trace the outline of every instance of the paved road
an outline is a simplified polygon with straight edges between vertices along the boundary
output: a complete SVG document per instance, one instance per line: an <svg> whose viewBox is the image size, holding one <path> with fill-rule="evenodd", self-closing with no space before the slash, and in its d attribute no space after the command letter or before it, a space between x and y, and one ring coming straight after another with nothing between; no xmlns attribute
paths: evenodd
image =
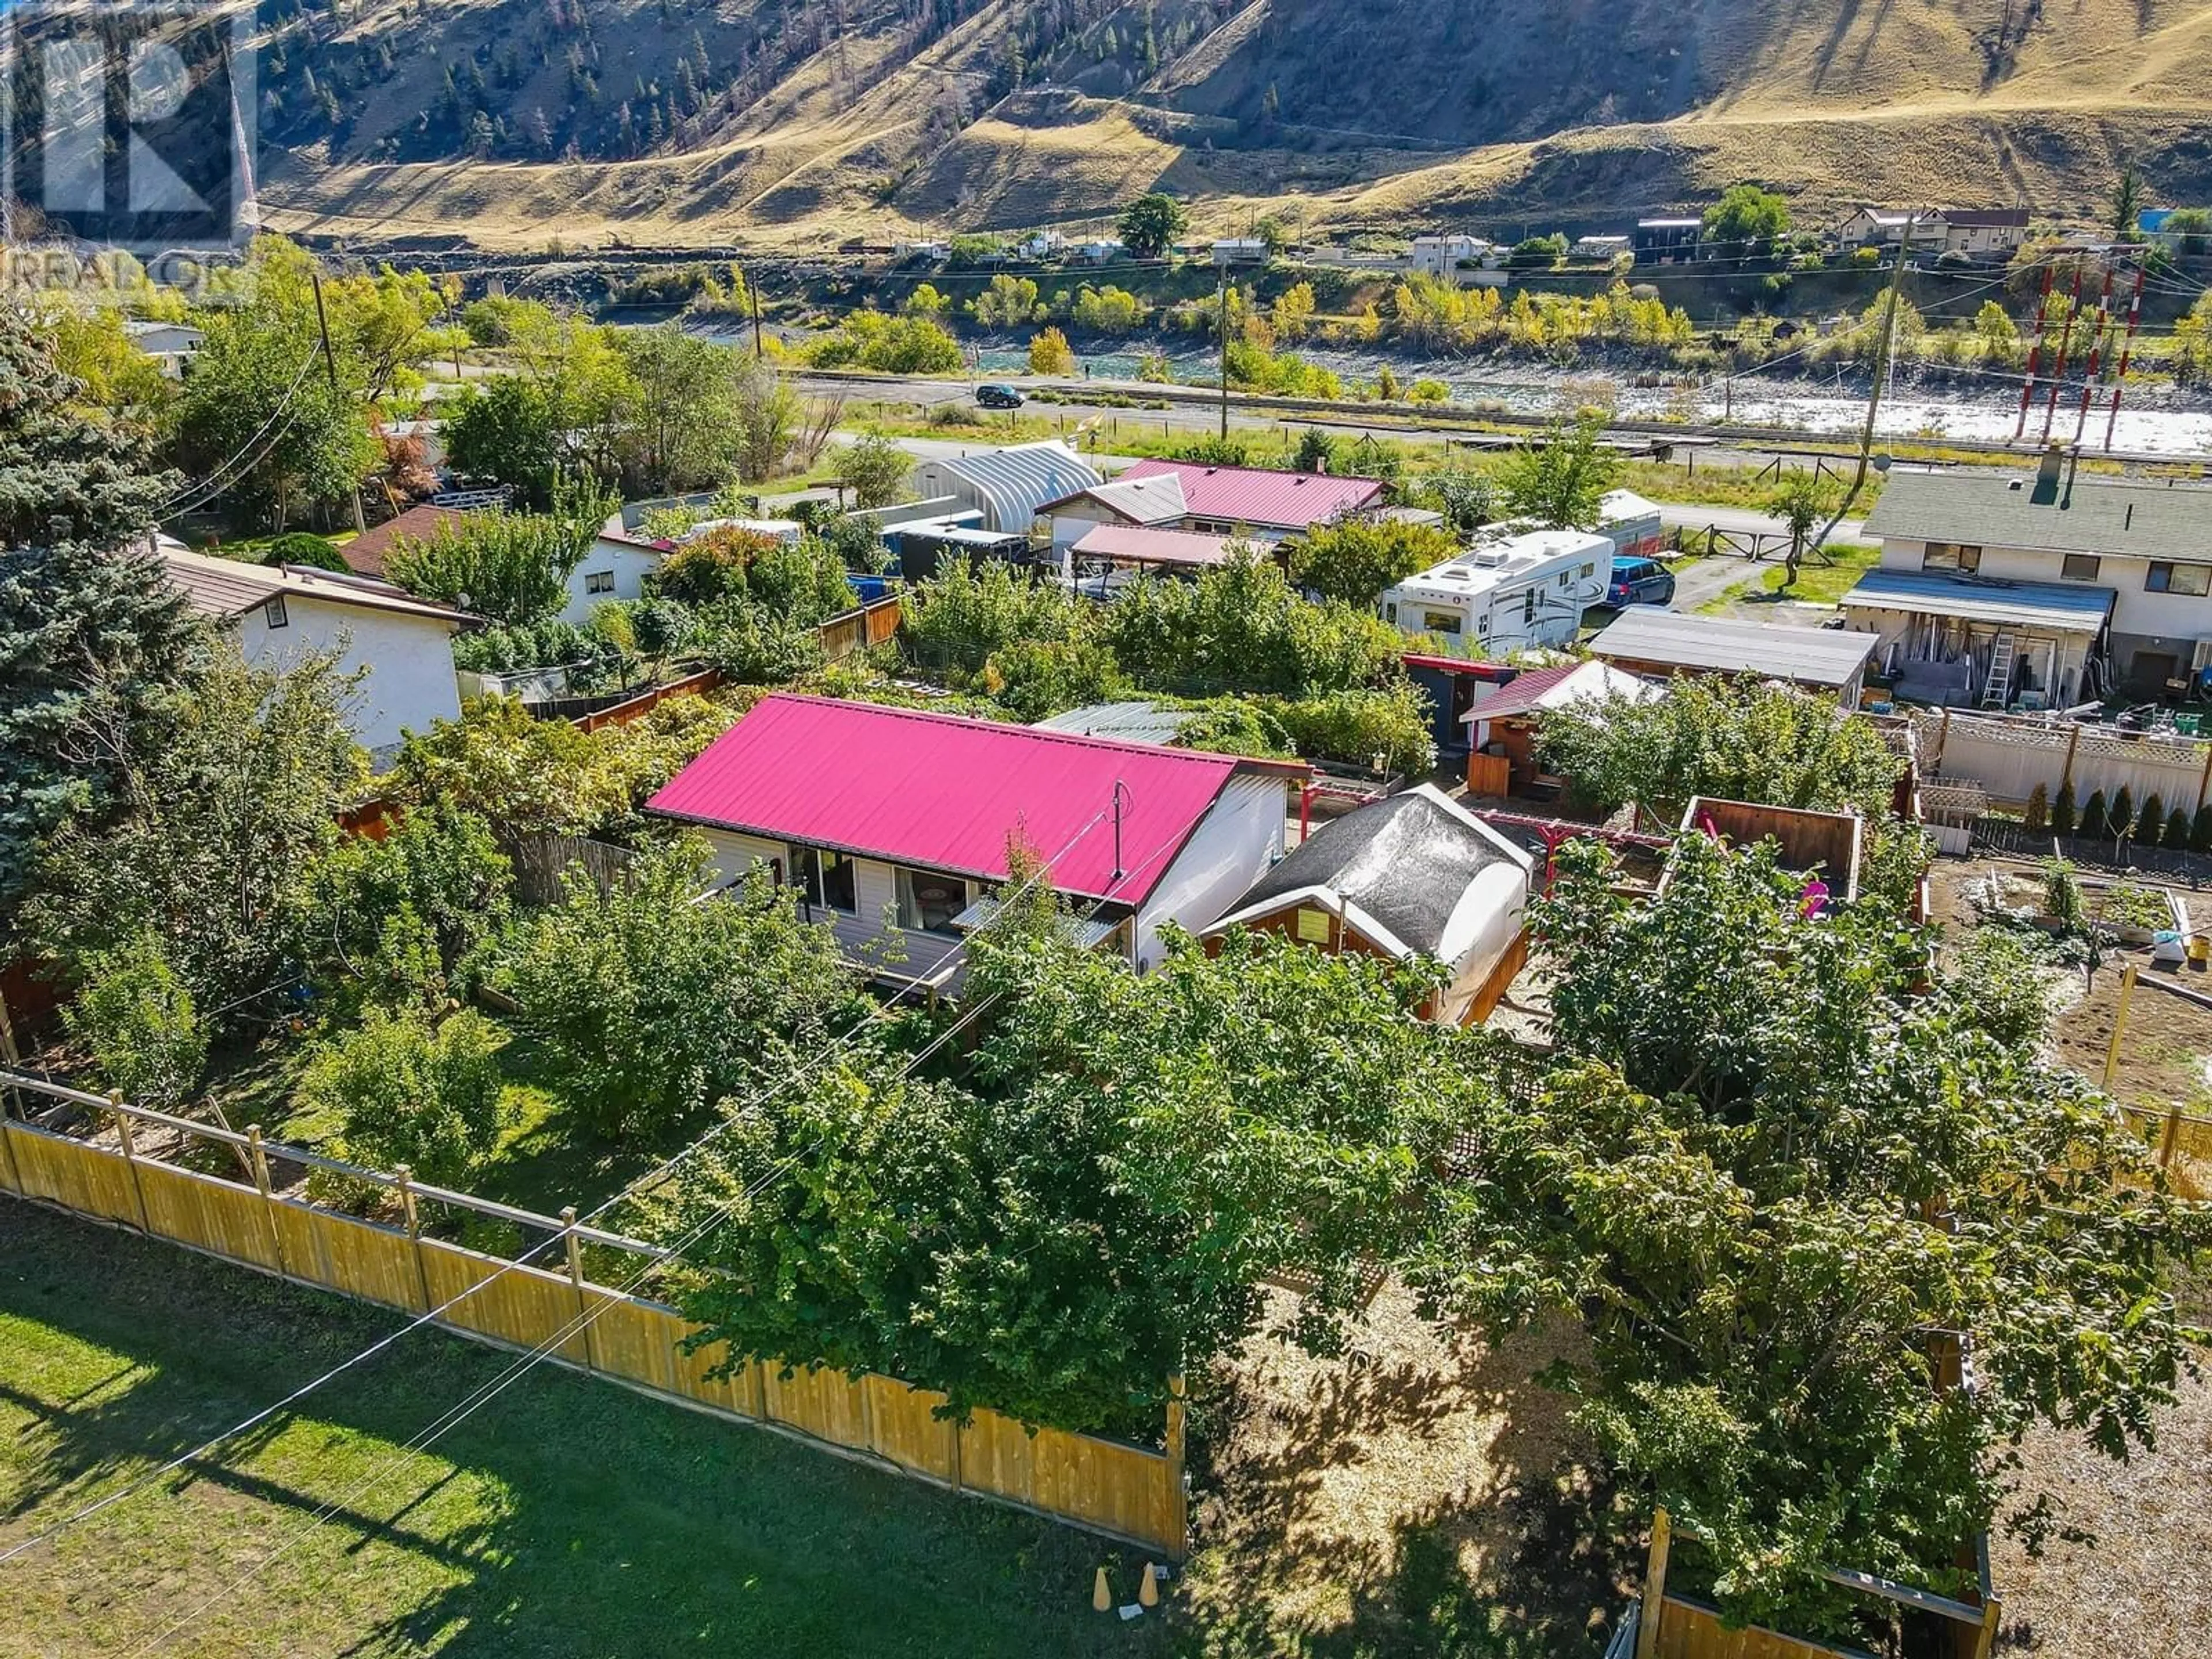
<svg viewBox="0 0 2212 1659"><path fill-rule="evenodd" d="M1789 527L1782 520L1756 509L1686 503L1661 503L1662 520L1670 527L1680 527L1688 531L1702 531L1711 527L1729 534L1787 536ZM1863 519L1844 519L1823 538L1826 543L1846 544L1863 542L1866 534Z"/></svg>

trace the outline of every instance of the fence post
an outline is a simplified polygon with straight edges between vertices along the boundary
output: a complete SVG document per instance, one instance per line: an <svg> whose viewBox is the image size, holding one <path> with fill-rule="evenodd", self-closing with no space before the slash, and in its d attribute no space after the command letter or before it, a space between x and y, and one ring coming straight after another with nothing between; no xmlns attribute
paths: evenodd
<svg viewBox="0 0 2212 1659"><path fill-rule="evenodd" d="M1931 763L1931 769L1940 775L1943 756L1948 744L1948 738L1953 711L1947 704L1942 710L1936 756ZM2077 734L2079 728L2076 725L2075 731Z"/></svg>
<svg viewBox="0 0 2212 1659"><path fill-rule="evenodd" d="M1165 1430L1166 1465L1175 1534L1174 1543L1178 1554L1188 1548L1188 1492L1186 1477L1186 1428L1185 1377L1179 1372L1169 1377Z"/></svg>
<svg viewBox="0 0 2212 1659"><path fill-rule="evenodd" d="M111 1091L107 1097L109 1107L115 1115L121 1152L128 1170L130 1182L142 1231L150 1235L151 1231L138 1172L130 1117L125 1109L120 1091Z"/></svg>
<svg viewBox="0 0 2212 1659"><path fill-rule="evenodd" d="M2209 789L2212 789L2212 743L2205 745L2205 762L2200 775L2200 781L2196 811L2201 811L2205 803Z"/></svg>
<svg viewBox="0 0 2212 1659"><path fill-rule="evenodd" d="M4 1163L7 1180L10 1189L20 1194L23 1188L9 1126L9 1100L15 1091L12 1089L0 1090L0 1163Z"/></svg>
<svg viewBox="0 0 2212 1659"><path fill-rule="evenodd" d="M2182 1104L2178 1101L2171 1103L2165 1124L2157 1162L2160 1168L2170 1168L2175 1154L2183 1117Z"/></svg>
<svg viewBox="0 0 2212 1659"><path fill-rule="evenodd" d="M1993 1651L2002 1618L2002 1600L1992 1595L1984 1601L1982 1622L1977 1638L1974 1650L1974 1659L1989 1659Z"/></svg>
<svg viewBox="0 0 2212 1659"><path fill-rule="evenodd" d="M261 1125L250 1123L246 1131L249 1146L249 1165L253 1181L263 1201L264 1217L269 1231L277 1269L280 1274L289 1277L283 1256L281 1230L276 1222L276 1202L264 1150Z"/></svg>
<svg viewBox="0 0 2212 1659"><path fill-rule="evenodd" d="M1671 1539L1669 1515L1663 1507L1655 1509L1638 1633L1635 1659L1656 1659L1663 1612L1666 1577Z"/></svg>
<svg viewBox="0 0 2212 1659"><path fill-rule="evenodd" d="M2066 755L2063 767L2060 790L2061 793L2070 787L2076 752L2082 728L2079 722L2075 722L2070 726Z"/></svg>
<svg viewBox="0 0 2212 1659"><path fill-rule="evenodd" d="M587 1368L595 1371L601 1370L595 1328L596 1322L591 1317L580 1255L580 1242L576 1232L577 1212L574 1205L563 1207L559 1217L563 1224L566 1255L568 1273L575 1291Z"/></svg>
<svg viewBox="0 0 2212 1659"><path fill-rule="evenodd" d="M2128 1016L2130 1004L2138 975L2138 967L2130 963L2122 975L2121 988L2100 1086L2107 1091L2111 1089Z"/></svg>
<svg viewBox="0 0 2212 1659"><path fill-rule="evenodd" d="M406 1231L414 1260L422 1311L428 1313L435 1304L432 1301L423 1256L416 1202L411 1179L411 1166L404 1164L397 1166L394 1172Z"/></svg>

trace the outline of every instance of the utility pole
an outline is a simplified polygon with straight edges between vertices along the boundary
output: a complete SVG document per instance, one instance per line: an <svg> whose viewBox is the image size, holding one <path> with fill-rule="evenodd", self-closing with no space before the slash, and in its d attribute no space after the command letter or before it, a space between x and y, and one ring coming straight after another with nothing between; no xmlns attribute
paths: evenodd
<svg viewBox="0 0 2212 1659"><path fill-rule="evenodd" d="M1846 508L1865 485L1881 395L1891 362L1904 271L1917 224L1917 213L1908 215L1888 289L1856 471L1844 504Z"/></svg>
<svg viewBox="0 0 2212 1659"><path fill-rule="evenodd" d="M334 404L341 398L341 389L328 327L319 270L318 267L311 272L321 345ZM358 534L365 532L365 520L359 486L358 481L349 493L355 531Z"/></svg>
<svg viewBox="0 0 2212 1659"><path fill-rule="evenodd" d="M757 289L750 281L747 279L740 268L738 273L740 280L744 282L749 296L755 354L757 360L763 356L761 313Z"/></svg>
<svg viewBox="0 0 2212 1659"><path fill-rule="evenodd" d="M1218 343L1219 350L1219 435L1224 443L1227 441L1229 430L1229 396L1226 354L1228 342L1227 283L1227 265L1220 267L1218 281Z"/></svg>

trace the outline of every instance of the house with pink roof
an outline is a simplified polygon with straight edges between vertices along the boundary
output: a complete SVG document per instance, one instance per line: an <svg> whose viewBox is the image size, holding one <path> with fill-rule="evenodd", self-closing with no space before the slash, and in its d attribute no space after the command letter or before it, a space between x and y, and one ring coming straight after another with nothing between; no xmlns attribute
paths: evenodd
<svg viewBox="0 0 2212 1659"><path fill-rule="evenodd" d="M1216 918L1282 854L1290 789L1310 775L1304 763L1233 757L781 692L763 700L650 799L647 812L695 829L709 842L718 879L734 884L758 866L797 890L803 913L832 928L846 954L890 983L955 995L964 972L964 936L990 919L1016 839L1035 851L1088 946L1114 950L1142 970L1162 959L1161 929L1171 922L1194 932Z"/></svg>
<svg viewBox="0 0 2212 1659"><path fill-rule="evenodd" d="M1044 504L1039 514L1051 518L1054 548L1068 549L1101 524L1245 538L1261 544L1274 544L1336 518L1382 509L1385 486L1378 479L1165 460L1139 460L1109 483L1089 486Z"/></svg>

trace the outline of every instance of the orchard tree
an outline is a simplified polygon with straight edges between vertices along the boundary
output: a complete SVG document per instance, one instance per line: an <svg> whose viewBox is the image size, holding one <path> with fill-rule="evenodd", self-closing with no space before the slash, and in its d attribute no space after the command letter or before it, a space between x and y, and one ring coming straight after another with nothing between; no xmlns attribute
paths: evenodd
<svg viewBox="0 0 2212 1659"><path fill-rule="evenodd" d="M879 434L866 434L832 453L831 465L853 490L855 507L871 509L889 506L901 499L915 460L896 440Z"/></svg>
<svg viewBox="0 0 2212 1659"><path fill-rule="evenodd" d="M1360 607L1371 607L1382 592L1407 577L1451 558L1459 545L1453 535L1435 526L1395 520L1350 517L1316 526L1293 544L1290 552L1291 580L1322 597Z"/></svg>
<svg viewBox="0 0 2212 1659"><path fill-rule="evenodd" d="M1550 422L1539 438L1516 450L1507 461L1501 478L1508 509L1514 515L1533 518L1546 528L1590 530L1601 522L1602 498L1613 487L1621 465L1616 453L1602 446L1601 420Z"/></svg>
<svg viewBox="0 0 2212 1659"><path fill-rule="evenodd" d="M1814 530L1820 523L1826 508L1817 478L1812 472L1801 469L1790 472L1767 501L1768 510L1783 521L1790 538L1782 586L1784 590L1794 587Z"/></svg>
<svg viewBox="0 0 2212 1659"><path fill-rule="evenodd" d="M1119 238L1131 253L1140 258L1157 258L1164 256L1187 228L1188 219L1183 206L1170 195L1156 191L1139 197L1125 206L1118 222Z"/></svg>
<svg viewBox="0 0 2212 1659"><path fill-rule="evenodd" d="M568 598L567 580L618 504L617 499L589 483L561 479L555 483L551 510L544 514L500 510L477 512L441 524L428 538L399 538L386 561L391 580L411 592L507 624L529 623L561 611Z"/></svg>
<svg viewBox="0 0 2212 1659"><path fill-rule="evenodd" d="M1748 182L1729 186L1718 202L1705 211L1701 234L1705 242L1717 245L1719 256L1744 259L1768 255L1790 228L1790 212L1785 198Z"/></svg>
<svg viewBox="0 0 2212 1659"><path fill-rule="evenodd" d="M1740 851L1694 834L1676 843L1671 882L1656 899L1621 898L1610 854L1587 839L1560 848L1556 885L1531 916L1556 969L1553 1060L1526 1100L1468 1124L1462 1178L1437 1183L1435 1235L1413 1277L1436 1304L1498 1329L1550 1311L1580 1316L1593 1340L1589 1358L1565 1368L1582 1421L1630 1486L1705 1539L1725 1617L1852 1640L1849 1597L1824 1582L1823 1570L1844 1566L1955 1595L1966 1585L1958 1552L1986 1528L2008 1522L2037 1540L2056 1521L2018 1447L2033 1426L2075 1433L2115 1460L2152 1443L2156 1415L2196 1359L2166 1277L2212 1239L2212 1211L2177 1200L2109 1101L2037 1052L2048 1018L2032 957L1984 953L1956 978L1931 969L1926 949L1885 906L1859 904L1808 920L1798 878L1768 848ZM1975 1389L1958 1386L1959 1333L1970 1334Z"/></svg>
<svg viewBox="0 0 2212 1659"><path fill-rule="evenodd" d="M182 482L153 466L150 434L136 423L86 406L81 385L57 369L50 337L21 310L0 307L0 908L20 894L34 841L72 814L105 808L125 776L113 757L91 753L76 737L88 716L96 712L104 722L138 728L174 701L201 649L204 635L146 539L159 506Z"/></svg>

